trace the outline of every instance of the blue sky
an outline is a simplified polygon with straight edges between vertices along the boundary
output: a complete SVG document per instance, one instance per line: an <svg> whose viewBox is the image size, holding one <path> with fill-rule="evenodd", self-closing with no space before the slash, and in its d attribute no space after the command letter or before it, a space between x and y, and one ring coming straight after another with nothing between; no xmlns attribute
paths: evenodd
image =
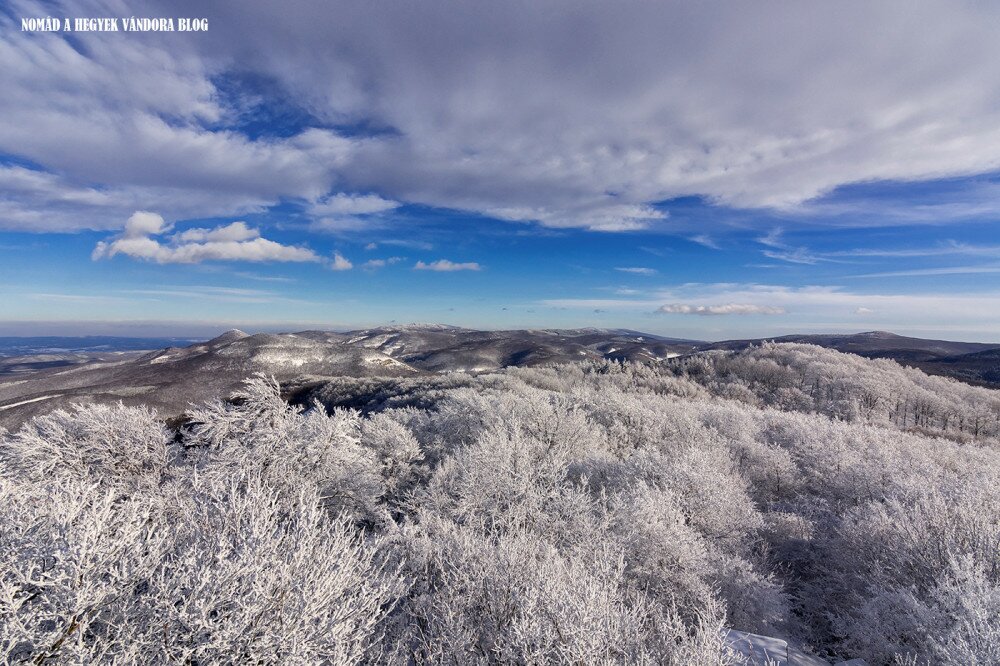
<svg viewBox="0 0 1000 666"><path fill-rule="evenodd" d="M989 28L997 9L980 4L879 5L848 3L832 8L768 2L753 7L549 2L490 7L428 2L418 5L294 2L281 11L264 2L211 10L185 2L117 2L9 3L0 16L0 154L0 334L209 334L233 326L256 330L348 328L418 320L486 328L613 326L699 339L881 329L926 337L1000 341L1000 50ZM208 16L208 34L22 33L20 17L37 16Z"/></svg>

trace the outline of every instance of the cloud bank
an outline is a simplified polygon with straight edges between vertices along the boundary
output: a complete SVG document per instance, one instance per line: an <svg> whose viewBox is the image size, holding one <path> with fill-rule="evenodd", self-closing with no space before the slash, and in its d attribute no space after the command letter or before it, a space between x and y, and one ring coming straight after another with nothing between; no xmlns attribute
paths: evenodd
<svg viewBox="0 0 1000 666"><path fill-rule="evenodd" d="M0 226L17 229L101 228L139 208L159 210L171 219L242 214L289 200L301 201L309 215L343 225L358 216L386 214L399 203L455 208L510 221L623 232L662 224L668 215L659 202L692 194L732 207L801 210L841 185L880 180L909 181L984 174L1000 169L1000 109L993 94L1000 76L1000 43L995 34L1000 4L929 1L901 9L896 3L628 3L577 2L456 4L442 0L405 4L310 0L207 5L188 0L117 3L122 15L206 15L212 27L211 39L179 34L146 34L140 39L109 39L107 35L73 35L20 33L11 17L34 14L35 4L17 0L0 20L1 152L33 166L6 169ZM104 15L103 1L54 2L53 15Z"/></svg>

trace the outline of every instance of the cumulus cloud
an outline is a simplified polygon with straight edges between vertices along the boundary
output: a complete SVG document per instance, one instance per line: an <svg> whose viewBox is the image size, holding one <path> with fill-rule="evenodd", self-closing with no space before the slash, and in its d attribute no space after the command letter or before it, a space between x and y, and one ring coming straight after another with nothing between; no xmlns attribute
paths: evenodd
<svg viewBox="0 0 1000 666"><path fill-rule="evenodd" d="M284 262L318 262L322 259L309 248L284 245L261 237L257 231L249 228L242 221L209 229L194 229L173 236L165 242L153 237L167 234L171 228L159 214L138 210L128 220L121 234L109 240L98 242L92 254L94 260L109 259L119 254L137 259L152 261L162 264L193 264L208 261Z"/></svg>
<svg viewBox="0 0 1000 666"><path fill-rule="evenodd" d="M874 314L875 311L873 309L861 306L855 309L854 314L859 315L865 315Z"/></svg>
<svg viewBox="0 0 1000 666"><path fill-rule="evenodd" d="M123 238L128 239L140 238L146 236L163 234L171 229L171 225L166 224L163 218L158 214L146 211L137 211L126 220L122 236ZM195 231L205 231L203 230L192 230Z"/></svg>
<svg viewBox="0 0 1000 666"><path fill-rule="evenodd" d="M475 262L466 262L462 263L454 262L446 259L443 259L428 263L419 260L414 266L414 270L425 270L443 272L463 271L464 270L477 271L481 270L481 266Z"/></svg>
<svg viewBox="0 0 1000 666"><path fill-rule="evenodd" d="M776 315L785 314L785 309L780 307L762 305L733 303L714 305L664 304L656 312L666 314L720 315L751 315L755 314L764 315Z"/></svg>
<svg viewBox="0 0 1000 666"><path fill-rule="evenodd" d="M330 268L335 271L342 271L351 270L353 267L353 263L347 259L338 251L335 251L333 259Z"/></svg>
<svg viewBox="0 0 1000 666"><path fill-rule="evenodd" d="M641 275L650 276L655 275L659 272L655 269L646 267L617 267L615 270L622 272Z"/></svg>

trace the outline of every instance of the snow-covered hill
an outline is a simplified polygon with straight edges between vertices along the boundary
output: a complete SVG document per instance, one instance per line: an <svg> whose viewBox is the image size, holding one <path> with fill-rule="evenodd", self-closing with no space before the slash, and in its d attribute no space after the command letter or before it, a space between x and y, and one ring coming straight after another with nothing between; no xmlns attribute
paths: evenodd
<svg viewBox="0 0 1000 666"><path fill-rule="evenodd" d="M46 357L41 369L0 381L0 424L11 428L36 414L74 402L117 402L151 405L167 416L179 414L191 403L229 395L247 376L261 372L283 381L341 376L362 377L380 376L403 377L432 373L492 371L511 366L529 366L598 359L661 361L693 350L696 342L664 339L631 331L553 330L482 331L439 325L419 324L390 326L343 333L319 331L253 335L234 329L206 342L183 347L169 347L138 356L106 354L92 361L88 359L67 361ZM44 363L56 366L45 370Z"/></svg>

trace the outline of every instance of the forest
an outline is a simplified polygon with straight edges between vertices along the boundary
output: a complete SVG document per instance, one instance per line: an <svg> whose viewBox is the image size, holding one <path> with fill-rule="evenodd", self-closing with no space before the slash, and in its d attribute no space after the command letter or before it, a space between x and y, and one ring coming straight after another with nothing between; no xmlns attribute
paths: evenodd
<svg viewBox="0 0 1000 666"><path fill-rule="evenodd" d="M232 398L191 407L182 420L168 422L149 408L91 404L50 412L0 436L0 658L4 663L221 664L659 664L723 666L742 662L719 638L724 627L784 638L831 662L860 656L873 666L1000 664L1000 393L899 366L802 344L766 344L738 352L712 351L652 364L605 362L401 378L336 378L284 388L268 376L256 375Z"/></svg>

